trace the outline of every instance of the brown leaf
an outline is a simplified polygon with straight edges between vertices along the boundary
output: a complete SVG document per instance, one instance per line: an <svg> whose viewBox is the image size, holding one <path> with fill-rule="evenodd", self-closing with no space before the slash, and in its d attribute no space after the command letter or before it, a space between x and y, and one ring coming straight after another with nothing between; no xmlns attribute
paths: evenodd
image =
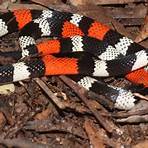
<svg viewBox="0 0 148 148"><path fill-rule="evenodd" d="M148 140L144 141L143 141L133 146L132 148L148 148Z"/></svg>
<svg viewBox="0 0 148 148"><path fill-rule="evenodd" d="M34 118L34 119L43 120L47 119L49 115L52 111L50 108L48 108L42 111L42 112L37 114Z"/></svg>
<svg viewBox="0 0 148 148"><path fill-rule="evenodd" d="M6 119L3 113L1 111L0 113L0 128L1 128L5 125L6 121Z"/></svg>
<svg viewBox="0 0 148 148"><path fill-rule="evenodd" d="M102 138L98 133L97 135L97 131L94 127L91 121L87 120L86 120L84 124L84 126L90 140L90 142L93 146L93 148L99 148L97 147L101 148L105 148L104 143Z"/></svg>
<svg viewBox="0 0 148 148"><path fill-rule="evenodd" d="M68 2L72 5L76 6L81 5L93 4L95 2L88 0L68 0Z"/></svg>
<svg viewBox="0 0 148 148"><path fill-rule="evenodd" d="M145 18L144 25L141 30L138 36L136 37L135 42L140 42L147 38L148 36L148 14Z"/></svg>
<svg viewBox="0 0 148 148"><path fill-rule="evenodd" d="M57 4L61 4L61 0L30 0L33 2L43 5L48 7L49 5L54 4L54 5Z"/></svg>

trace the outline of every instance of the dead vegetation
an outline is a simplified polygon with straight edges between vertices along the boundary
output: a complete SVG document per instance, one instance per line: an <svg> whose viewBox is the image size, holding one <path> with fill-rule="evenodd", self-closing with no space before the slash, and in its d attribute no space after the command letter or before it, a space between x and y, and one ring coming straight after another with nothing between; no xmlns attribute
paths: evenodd
<svg viewBox="0 0 148 148"><path fill-rule="evenodd" d="M113 147L118 148L122 146L126 147L141 148L148 148L148 128L147 124L148 120L148 103L146 99L148 93L148 89L140 89L145 96L139 101L137 106L131 110L126 112L124 111L118 111L113 109L113 104L102 95L97 95L87 91L76 84L72 80L65 76L54 76L52 77L48 77L38 78L17 83L14 84L15 90L13 93L8 93L4 95L0 95L0 141L1 147L14 147L33 148L31 147L39 148L50 147L69 148L88 147L92 146L95 148ZM14 1L10 0L4 1L0 0L0 10L2 13L7 11L21 8L38 9L47 9L41 5L42 5L63 11L76 12L91 17L104 23L121 33L133 39L148 48L148 43L147 39L148 35L148 2L145 0L92 0L93 1L85 0L44 0L20 1L22 0ZM18 38L17 33L13 33L0 39L0 47L1 51L16 50L19 48L17 40ZM105 80L117 86L135 87L133 85L123 78L109 78ZM1 58L0 63L12 62L12 59L5 59ZM136 92L141 87L137 87ZM38 5L36 3L42 4Z"/></svg>

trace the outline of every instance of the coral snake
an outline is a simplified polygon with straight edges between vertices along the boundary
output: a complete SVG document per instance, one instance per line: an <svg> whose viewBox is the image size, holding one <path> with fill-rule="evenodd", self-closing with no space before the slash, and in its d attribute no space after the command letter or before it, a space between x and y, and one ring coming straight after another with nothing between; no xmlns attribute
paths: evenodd
<svg viewBox="0 0 148 148"><path fill-rule="evenodd" d="M107 26L97 21L82 15L59 11L50 9L48 10L36 10L20 9L12 12L10 11L1 15L0 18L0 35L1 37L9 33L19 31L19 43L21 50L9 52L0 52L0 56L11 56L18 60L25 57L36 54L41 55L37 58L33 58L28 61L24 61L6 65L0 67L0 83L8 83L35 77L38 77L46 75L58 75L63 74L72 75L81 74L81 76L73 78L81 85L87 89L92 91L99 92L100 89L110 95L111 99L115 102L115 107L121 109L129 109L134 106L135 99L132 93L121 88L113 87L103 83L103 84L99 82L91 76L102 77L125 75L127 79L135 83L142 84L146 87L148 87L148 70L147 66L148 62L148 50L142 46L134 42L130 39L111 29ZM43 37L51 37L37 44L36 40Z"/></svg>

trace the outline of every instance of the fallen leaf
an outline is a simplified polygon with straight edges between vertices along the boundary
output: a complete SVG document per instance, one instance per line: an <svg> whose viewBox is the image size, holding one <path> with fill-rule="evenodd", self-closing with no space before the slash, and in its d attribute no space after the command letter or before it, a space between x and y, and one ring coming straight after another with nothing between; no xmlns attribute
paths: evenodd
<svg viewBox="0 0 148 148"><path fill-rule="evenodd" d="M141 30L138 36L136 37L135 42L140 42L147 38L148 36L148 14L145 18L144 25Z"/></svg>
<svg viewBox="0 0 148 148"><path fill-rule="evenodd" d="M54 4L54 5L57 4L61 4L61 0L30 0L33 2L43 5L48 7L49 5Z"/></svg>
<svg viewBox="0 0 148 148"><path fill-rule="evenodd" d="M103 143L103 138L98 134L97 133L97 132L92 123L93 122L91 122L88 120L86 120L84 124L85 129L90 140L91 145L92 143L93 148L99 148L97 147L101 148L105 148L104 141Z"/></svg>
<svg viewBox="0 0 148 148"><path fill-rule="evenodd" d="M34 119L43 120L47 119L49 116L49 114L53 111L49 108L46 109L42 111L42 112L37 114L34 118Z"/></svg>
<svg viewBox="0 0 148 148"><path fill-rule="evenodd" d="M143 141L133 146L132 148L148 148L148 140L144 141Z"/></svg>
<svg viewBox="0 0 148 148"><path fill-rule="evenodd" d="M4 85L0 85L0 94L7 95L9 95L15 91L15 87L14 84L8 84Z"/></svg>
<svg viewBox="0 0 148 148"><path fill-rule="evenodd" d="M0 114L0 129L5 125L6 121L6 119L3 113L1 111Z"/></svg>

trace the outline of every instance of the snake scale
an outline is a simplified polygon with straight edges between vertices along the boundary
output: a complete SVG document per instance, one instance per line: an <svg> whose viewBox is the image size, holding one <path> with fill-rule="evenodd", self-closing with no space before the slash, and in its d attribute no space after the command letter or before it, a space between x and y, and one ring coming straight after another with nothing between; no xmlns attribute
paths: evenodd
<svg viewBox="0 0 148 148"><path fill-rule="evenodd" d="M104 77L125 75L127 79L135 83L142 84L146 87L148 87L148 70L147 66L148 62L148 50L142 46L134 42L130 39L111 29L107 26L97 21L82 15L59 11L51 9L47 10L36 10L20 9L12 12L10 11L0 16L0 35L1 37L9 33L19 31L19 43L21 50L9 52L0 52L0 56L11 56L18 60L25 57L37 54L39 58L33 58L28 61L24 61L6 65L0 67L0 84L13 82L30 78L39 77L46 75L58 75L62 74L71 75L75 75L79 74L82 76L73 78L79 84L89 90L96 92L105 92L110 95L111 99L115 102L115 107L119 109L131 109L135 104L135 99L132 93L124 89L110 86L99 82L91 76L100 77ZM36 44L36 40L43 37L49 37L51 38Z"/></svg>

